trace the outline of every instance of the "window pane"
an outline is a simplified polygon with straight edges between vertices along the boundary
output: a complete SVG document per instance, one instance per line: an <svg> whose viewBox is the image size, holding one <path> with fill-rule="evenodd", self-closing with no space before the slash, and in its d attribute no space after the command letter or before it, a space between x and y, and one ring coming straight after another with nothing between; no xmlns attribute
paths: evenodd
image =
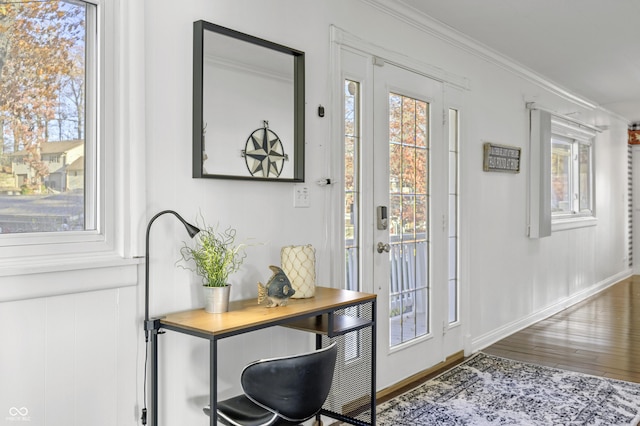
<svg viewBox="0 0 640 426"><path fill-rule="evenodd" d="M421 147L426 147L428 143L427 127L428 121L428 105L426 102L418 101L416 103L416 140L415 145Z"/></svg>
<svg viewBox="0 0 640 426"><path fill-rule="evenodd" d="M344 105L345 111L344 124L345 128L344 169L344 233L345 255L345 281L347 290L360 290L359 275L359 211L360 195L359 172L360 139L359 106L359 83L345 79L344 86Z"/></svg>
<svg viewBox="0 0 640 426"><path fill-rule="evenodd" d="M422 101L390 92L389 99L389 238L390 249L389 311L390 346L398 345L429 333L428 314L428 234L428 141L428 104Z"/></svg>
<svg viewBox="0 0 640 426"><path fill-rule="evenodd" d="M90 47L86 38L89 12L94 13L94 7L75 1L53 1L44 2L18 1L2 4L0 43L6 47L6 51L0 51L0 121L2 145L0 156L0 233L52 232L88 229L87 223L93 224L94 220L86 217L85 152L86 127L85 116L87 110L85 100L87 57Z"/></svg>
<svg viewBox="0 0 640 426"><path fill-rule="evenodd" d="M411 145L415 145L416 135L416 100L408 97L402 97L402 140L404 144Z"/></svg>
<svg viewBox="0 0 640 426"><path fill-rule="evenodd" d="M579 208L581 212L592 210L591 195L592 194L591 187L591 146L584 144L579 144L579 153L578 157L579 161Z"/></svg>
<svg viewBox="0 0 640 426"><path fill-rule="evenodd" d="M360 249L359 221L360 201L360 178L359 174L361 141L360 134L360 84L354 81L344 80L344 124L345 132L344 139L345 143L344 150L344 225L345 269L345 288L349 290L361 290L359 269ZM345 337L345 361L351 361L360 356L361 340L361 333L357 332L348 333ZM352 307L347 310L357 309Z"/></svg>
<svg viewBox="0 0 640 426"><path fill-rule="evenodd" d="M394 94L390 94L389 99L389 140L393 142L400 142L402 139L402 125L401 127L402 119L401 113L402 111L402 97L398 95Z"/></svg>
<svg viewBox="0 0 640 426"><path fill-rule="evenodd" d="M553 139L552 142L551 183L552 187L551 192L551 200L552 212L564 212L568 213L572 212L571 197L572 192L571 187L571 144Z"/></svg>
<svg viewBox="0 0 640 426"><path fill-rule="evenodd" d="M449 109L449 183L448 187L449 209L449 225L448 240L449 244L448 305L448 321L450 325L458 320L458 240L457 236L458 224L458 157L459 137L458 133L459 121L459 112L454 109Z"/></svg>

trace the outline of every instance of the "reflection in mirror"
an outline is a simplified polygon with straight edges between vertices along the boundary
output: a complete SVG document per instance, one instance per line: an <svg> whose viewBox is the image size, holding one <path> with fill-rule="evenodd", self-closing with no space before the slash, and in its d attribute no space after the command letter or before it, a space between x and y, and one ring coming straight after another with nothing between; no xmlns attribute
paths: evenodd
<svg viewBox="0 0 640 426"><path fill-rule="evenodd" d="M193 177L204 177L290 181L304 181L304 53L203 21L194 22L194 148Z"/></svg>

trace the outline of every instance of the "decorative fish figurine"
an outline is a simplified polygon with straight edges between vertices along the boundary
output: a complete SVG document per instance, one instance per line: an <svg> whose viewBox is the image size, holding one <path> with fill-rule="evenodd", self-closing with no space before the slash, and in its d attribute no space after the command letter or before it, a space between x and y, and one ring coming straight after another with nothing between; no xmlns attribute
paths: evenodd
<svg viewBox="0 0 640 426"><path fill-rule="evenodd" d="M266 307L285 306L288 300L295 292L287 276L281 268L273 265L268 267L272 270L273 274L265 286L260 282L258 282L258 304L261 304L265 300L268 302Z"/></svg>

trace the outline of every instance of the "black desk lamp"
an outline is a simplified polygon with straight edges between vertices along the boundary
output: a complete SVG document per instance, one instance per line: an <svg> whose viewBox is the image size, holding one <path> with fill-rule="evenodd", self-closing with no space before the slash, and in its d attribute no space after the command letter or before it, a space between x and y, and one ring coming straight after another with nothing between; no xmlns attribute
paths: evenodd
<svg viewBox="0 0 640 426"><path fill-rule="evenodd" d="M170 213L176 216L182 223L185 227L190 237L192 238L201 231L200 229L184 220L178 213L172 210L165 210L160 212L150 219L146 231L145 262L145 320L144 324L145 334L145 341L148 342L149 335L149 331L153 328L149 321L149 242L150 230L153 223L159 216Z"/></svg>
<svg viewBox="0 0 640 426"><path fill-rule="evenodd" d="M185 227L191 239L200 232L200 229L184 220L178 213L172 210L165 210L160 212L151 218L148 224L146 231L145 262L145 318L144 322L145 338L145 354L148 347L150 330L154 330L154 336L158 331L158 324L154 321L149 321L149 240L150 230L153 223L157 218L165 214L170 213L177 217ZM145 355L144 396L144 407L142 411L142 422L145 426L147 421L146 396L146 370L147 356ZM153 413L154 422L157 414L157 393L152 396L152 415ZM152 368L157 369L157 361L154 358ZM152 337L152 345L158 345L155 337Z"/></svg>

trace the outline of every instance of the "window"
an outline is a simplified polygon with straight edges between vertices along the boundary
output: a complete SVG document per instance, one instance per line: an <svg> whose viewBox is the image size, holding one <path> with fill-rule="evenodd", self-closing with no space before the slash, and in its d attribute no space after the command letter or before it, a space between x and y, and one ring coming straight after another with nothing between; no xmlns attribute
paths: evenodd
<svg viewBox="0 0 640 426"><path fill-rule="evenodd" d="M98 49L96 37L96 5L80 1L55 0L46 2L18 1L0 4L0 45L5 46L0 52L0 122L2 145L0 156L0 234L49 233L68 231L96 231L98 206L96 182L97 123L95 113L97 106L96 86L97 74L93 59ZM81 171L88 179L69 179ZM60 164L60 157L66 158L65 164Z"/></svg>
<svg viewBox="0 0 640 426"><path fill-rule="evenodd" d="M449 209L449 232L448 236L449 246L448 301L449 299L448 314L448 321L451 325L459 320L459 308L458 304L459 298L458 265L458 214L459 178L458 174L459 158L459 128L460 124L459 119L460 111L451 108L448 110L449 116L449 183L448 187Z"/></svg>
<svg viewBox="0 0 640 426"><path fill-rule="evenodd" d="M592 142L594 134L570 123L556 119L552 119L551 142L551 211L553 220L568 219L593 216L593 155Z"/></svg>
<svg viewBox="0 0 640 426"><path fill-rule="evenodd" d="M346 79L344 83L344 218L345 279L345 288L349 290L360 291L360 235L359 231L360 191L360 175L359 171L360 161L360 83ZM345 337L345 359L350 362L360 356L360 331L348 333ZM357 316L356 309L361 309L358 307L347 308L349 315Z"/></svg>
<svg viewBox="0 0 640 426"><path fill-rule="evenodd" d="M1 68L11 67L3 50L10 51L17 32L23 31L22 47L29 38L34 45L30 48L16 51L28 71L29 54L46 52L63 65L30 66L36 77L43 80L53 92L42 98L36 96L36 88L24 94L30 101L23 103L23 110L11 116L4 98L0 112L2 145L0 171L5 173L15 166L14 191L0 191L0 216L10 216L23 223L13 229L10 223L0 234L0 286L5 290L0 295L0 302L76 292L136 285L138 259L134 257L143 250L141 223L145 218L144 177L144 136L144 88L134 82L143 81L144 71L139 59L144 47L144 31L134 24L144 10L143 3L118 0L61 0L37 1L16 0L0 3L0 58L5 60ZM28 226L12 203L20 204L18 196L26 196L44 212ZM19 113L24 114L26 126L20 127ZM59 163L43 162L59 155ZM83 70L70 71L77 64L83 64ZM2 89L0 97L13 95ZM51 52L52 44L57 44L58 50ZM81 78L71 84L70 77ZM20 31L16 24L24 24Z"/></svg>
<svg viewBox="0 0 640 426"><path fill-rule="evenodd" d="M359 167L360 161L360 85L357 81L345 80L344 85L344 100L345 116L344 126L345 132L344 139L345 143L344 154L344 237L346 264L345 289L360 291L359 272L359 244L360 240L359 229L360 189Z"/></svg>
<svg viewBox="0 0 640 426"><path fill-rule="evenodd" d="M595 214L595 137L598 129L588 124L579 122L570 118L554 114L547 110L539 108L532 104L527 104L530 111L530 148L528 234L529 238L542 238L551 236L553 232L589 226L594 226L598 223Z"/></svg>

